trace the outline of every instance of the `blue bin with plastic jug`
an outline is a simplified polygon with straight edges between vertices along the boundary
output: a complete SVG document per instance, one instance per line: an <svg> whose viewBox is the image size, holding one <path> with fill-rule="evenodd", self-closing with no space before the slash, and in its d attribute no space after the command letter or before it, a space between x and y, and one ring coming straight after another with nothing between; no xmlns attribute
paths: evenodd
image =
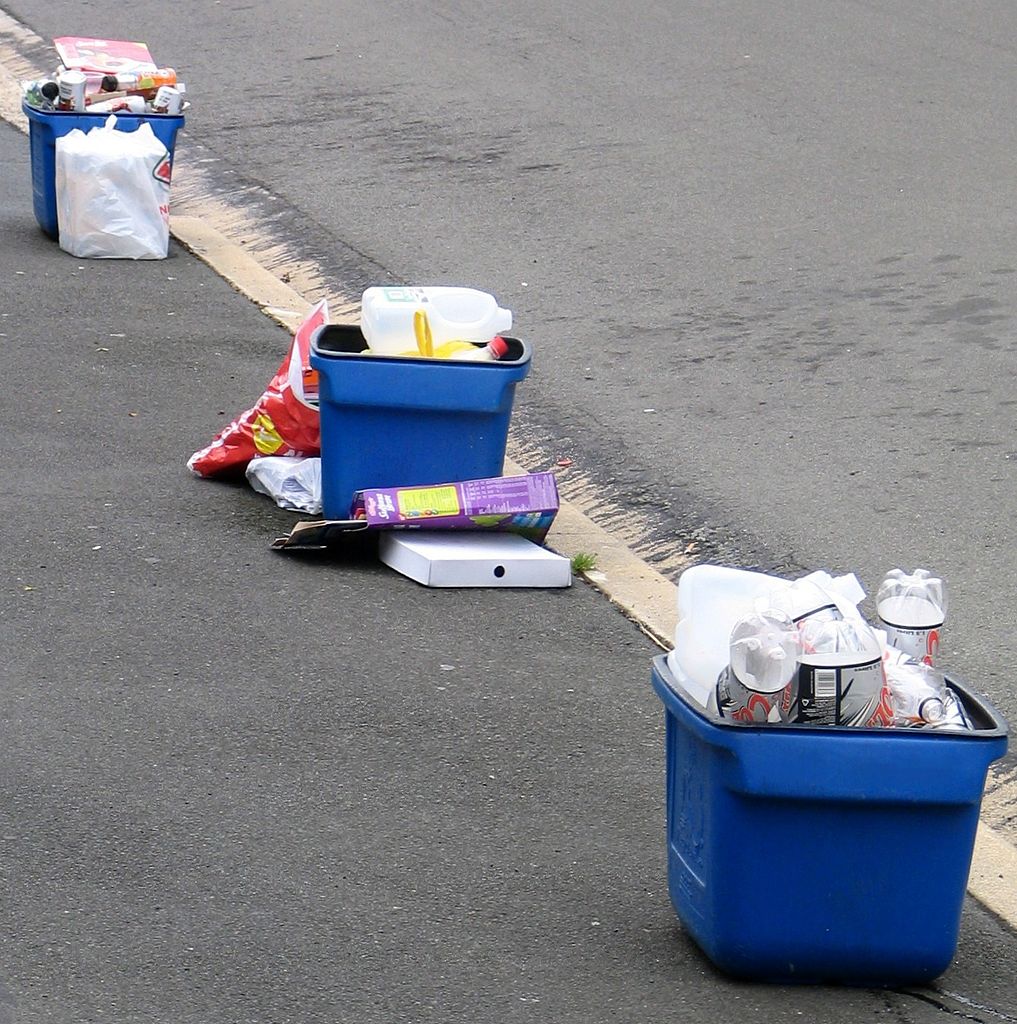
<svg viewBox="0 0 1017 1024"><path fill-rule="evenodd" d="M850 984L882 987L927 983L946 970L955 954L982 795L989 765L1007 751L1007 724L990 704L953 678L947 678L975 726L969 731L745 723L708 714L673 673L666 654L652 661L651 683L665 706L666 820L669 893L678 918L713 963L732 976L764 982Z"/></svg>
<svg viewBox="0 0 1017 1024"><path fill-rule="evenodd" d="M506 338L509 347L504 359L490 362L374 355L366 352L367 343L358 325L326 324L312 335L310 361L319 376L322 500L325 518L348 519L355 491L371 487L409 486L501 476L516 386L530 372L531 348L519 339Z"/></svg>
<svg viewBox="0 0 1017 1024"><path fill-rule="evenodd" d="M29 120L29 136L33 191L33 207L37 221L44 232L52 238L58 238L59 231L55 184L56 174L56 139L77 128L85 132L105 124L110 114L90 114L71 111L42 111L23 102L22 109ZM117 130L130 132L149 122L156 137L166 146L172 167L177 132L184 125L184 115L117 113L115 122Z"/></svg>

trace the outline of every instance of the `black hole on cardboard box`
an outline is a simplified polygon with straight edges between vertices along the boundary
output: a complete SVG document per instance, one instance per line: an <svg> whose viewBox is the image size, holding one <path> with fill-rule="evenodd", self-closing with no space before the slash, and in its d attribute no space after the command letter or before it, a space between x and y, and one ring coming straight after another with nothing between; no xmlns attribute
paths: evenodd
<svg viewBox="0 0 1017 1024"><path fill-rule="evenodd" d="M495 577L500 579L504 576L506 571L504 565L498 565L493 568L493 573Z"/></svg>

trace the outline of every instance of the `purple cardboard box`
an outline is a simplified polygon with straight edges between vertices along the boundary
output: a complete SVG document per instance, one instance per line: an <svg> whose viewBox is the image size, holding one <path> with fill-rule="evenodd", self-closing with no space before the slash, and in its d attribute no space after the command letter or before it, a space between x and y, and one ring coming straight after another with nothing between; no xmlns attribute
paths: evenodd
<svg viewBox="0 0 1017 1024"><path fill-rule="evenodd" d="M555 477L551 472L491 478L419 486L365 489L356 493L352 514L353 518L366 521L368 528L411 528L504 531L518 533L538 542L544 539L560 506Z"/></svg>

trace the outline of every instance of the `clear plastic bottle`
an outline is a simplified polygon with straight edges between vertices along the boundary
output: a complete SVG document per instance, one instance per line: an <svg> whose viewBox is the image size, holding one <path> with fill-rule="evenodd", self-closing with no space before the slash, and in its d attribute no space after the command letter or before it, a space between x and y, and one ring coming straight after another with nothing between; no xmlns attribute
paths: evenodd
<svg viewBox="0 0 1017 1024"><path fill-rule="evenodd" d="M893 715L892 724L899 727L918 727L941 724L946 716L947 691L945 678L937 669L902 654L898 657L892 654L884 663L884 667Z"/></svg>
<svg viewBox="0 0 1017 1024"><path fill-rule="evenodd" d="M801 643L797 629L789 617L777 609L751 613L736 621L731 631L729 663L719 676L716 691L717 712L722 716L749 722L778 722L782 720L781 697L797 669Z"/></svg>
<svg viewBox="0 0 1017 1024"><path fill-rule="evenodd" d="M126 91L143 95L149 98L153 98L161 86L175 86L177 82L177 75L175 70L171 68L161 68L153 70L130 72L126 71L113 74L108 74L103 77L101 87L105 92Z"/></svg>
<svg viewBox="0 0 1017 1024"><path fill-rule="evenodd" d="M362 295L360 326L369 349L375 353L395 355L415 351L414 315L419 311L426 313L435 347L454 341L486 343L512 329L512 312L499 306L493 295L472 289L455 287L379 287L367 288Z"/></svg>
<svg viewBox="0 0 1017 1024"><path fill-rule="evenodd" d="M901 651L890 649L884 661L884 667L893 715L892 725L903 727L955 728L970 729L972 724L961 702L951 688L942 672L935 667L919 661Z"/></svg>
<svg viewBox="0 0 1017 1024"><path fill-rule="evenodd" d="M31 81L22 81L21 86L25 102L30 106L38 109L49 110L54 109L59 97L59 87L54 79L40 79Z"/></svg>
<svg viewBox="0 0 1017 1024"><path fill-rule="evenodd" d="M924 569L916 569L910 574L900 569L892 569L885 577L877 592L876 603L877 616L887 633L887 642L892 646L929 665L934 665L938 654L941 634L947 608L947 596L943 580Z"/></svg>
<svg viewBox="0 0 1017 1024"><path fill-rule="evenodd" d="M683 571L678 582L676 598L677 617L674 635L674 647L667 657L668 664L679 684L698 706L706 708L715 702L717 677L729 663L729 647L732 628L737 620L757 607L757 602L765 599L782 582L780 578L762 573L702 562Z"/></svg>
<svg viewBox="0 0 1017 1024"><path fill-rule="evenodd" d="M813 581L807 578L802 578L790 582L787 586L774 591L769 600L772 606L786 612L796 625L800 625L807 617L823 617L829 619L843 618L832 597Z"/></svg>
<svg viewBox="0 0 1017 1024"><path fill-rule="evenodd" d="M792 720L820 725L840 725L863 726L884 724L882 705L885 681L880 640L869 626L860 619L826 619L814 617L804 621L800 630L802 650L790 715Z"/></svg>

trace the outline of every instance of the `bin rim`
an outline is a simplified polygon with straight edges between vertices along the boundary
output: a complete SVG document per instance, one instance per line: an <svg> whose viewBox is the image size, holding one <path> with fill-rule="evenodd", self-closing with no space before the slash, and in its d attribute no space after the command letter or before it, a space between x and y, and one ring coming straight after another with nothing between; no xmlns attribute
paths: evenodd
<svg viewBox="0 0 1017 1024"><path fill-rule="evenodd" d="M795 735L885 735L912 740L939 737L969 741L990 741L1008 738L1008 722L989 700L949 673L943 672L947 682L961 699L967 711L983 724L970 730L950 728L936 729L882 726L817 725L806 723L768 723L748 722L709 715L688 692L672 672L665 653L653 657L652 685L670 712L672 704L680 703L686 713L695 717L702 729L740 730L762 735L790 736Z"/></svg>
<svg viewBox="0 0 1017 1024"><path fill-rule="evenodd" d="M357 324L339 324L327 323L313 330L310 340L310 348L311 354L323 359L347 359L352 358L367 359L374 363L407 366L436 367L456 365L484 368L516 368L528 364L532 357L532 351L528 342L512 335L501 335L508 342L520 346L521 352L518 358L492 361L464 360L452 358L432 359L382 354L367 354L365 340L365 349L358 351L340 351L324 349L319 346L319 337L330 330L361 331Z"/></svg>
<svg viewBox="0 0 1017 1024"><path fill-rule="evenodd" d="M22 110L30 119L40 122L45 122L50 119L73 118L100 118L104 120L110 116L127 121L144 121L151 120L178 121L182 126L185 121L185 114L140 113L122 112L113 114L100 112L55 110L51 111L42 110L29 105L23 97L21 102Z"/></svg>

